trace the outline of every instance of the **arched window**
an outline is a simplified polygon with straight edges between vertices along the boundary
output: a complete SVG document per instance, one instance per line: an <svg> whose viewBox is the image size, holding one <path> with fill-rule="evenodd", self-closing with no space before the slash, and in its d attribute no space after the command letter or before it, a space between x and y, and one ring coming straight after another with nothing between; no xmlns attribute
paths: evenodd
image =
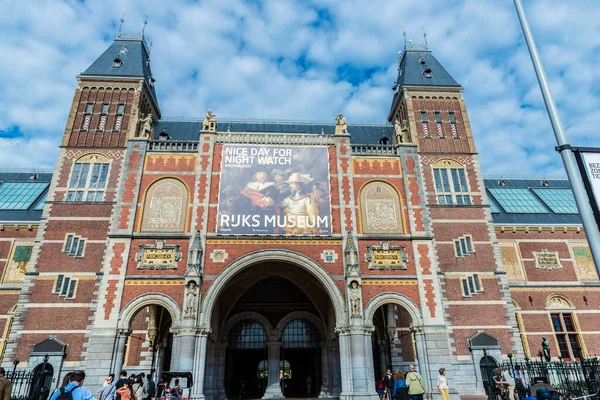
<svg viewBox="0 0 600 400"><path fill-rule="evenodd" d="M313 348L318 347L319 341L319 336L316 328L310 321L299 319L291 322L286 326L283 332L282 339L284 348Z"/></svg>
<svg viewBox="0 0 600 400"><path fill-rule="evenodd" d="M79 158L75 163L72 170L67 194L66 201L75 201L98 202L103 201L109 173L110 160L106 156L99 154L88 154Z"/></svg>
<svg viewBox="0 0 600 400"><path fill-rule="evenodd" d="M555 339L559 349L561 357L566 360L579 359L583 353L583 341L579 331L579 325L574 312L575 308L570 300L563 296L557 295L551 295L546 302L546 308L549 312Z"/></svg>
<svg viewBox="0 0 600 400"><path fill-rule="evenodd" d="M436 161L433 165L433 173L438 204L451 205L469 205L471 202L465 169L463 165L453 160L447 159Z"/></svg>
<svg viewBox="0 0 600 400"><path fill-rule="evenodd" d="M233 349L262 349L265 347L266 337L264 327L259 323L252 320L243 320L234 325L230 331L228 337L228 348Z"/></svg>
<svg viewBox="0 0 600 400"><path fill-rule="evenodd" d="M361 210L361 224L363 233L403 233L400 200L397 191L390 184L379 181L369 183L362 188L360 196Z"/></svg>
<svg viewBox="0 0 600 400"><path fill-rule="evenodd" d="M0 340L0 360L4 359L4 354L6 346L8 340L14 318L17 306L16 302L9 310L2 337Z"/></svg>
<svg viewBox="0 0 600 400"><path fill-rule="evenodd" d="M155 232L181 232L185 231L186 214L188 205L188 192L186 187L181 181L171 178L166 178L153 183L148 190L145 199L142 226L142 231Z"/></svg>

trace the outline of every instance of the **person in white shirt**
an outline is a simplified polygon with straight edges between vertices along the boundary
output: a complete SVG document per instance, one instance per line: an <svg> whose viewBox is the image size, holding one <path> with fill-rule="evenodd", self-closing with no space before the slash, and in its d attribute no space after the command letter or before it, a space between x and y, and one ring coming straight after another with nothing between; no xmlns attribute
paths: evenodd
<svg viewBox="0 0 600 400"><path fill-rule="evenodd" d="M438 392L442 397L442 400L448 400L449 398L449 387L448 385L446 375L445 377L446 372L445 368L440 368L437 382Z"/></svg>
<svg viewBox="0 0 600 400"><path fill-rule="evenodd" d="M502 374L508 386L509 398L509 400L514 400L515 390L516 384L515 380L510 371L504 371Z"/></svg>

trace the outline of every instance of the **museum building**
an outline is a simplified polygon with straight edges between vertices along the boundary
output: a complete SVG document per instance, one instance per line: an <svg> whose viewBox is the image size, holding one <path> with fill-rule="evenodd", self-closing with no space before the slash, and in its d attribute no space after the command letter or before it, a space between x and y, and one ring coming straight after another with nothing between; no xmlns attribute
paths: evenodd
<svg viewBox="0 0 600 400"><path fill-rule="evenodd" d="M54 171L0 172L0 317L4 327L1 345L3 367L38 371L46 355L53 377L51 388L57 387L65 373L79 368L87 371L86 386L97 389L110 372L192 372L193 385L186 397L197 399L310 397L356 399L376 399L375 382L389 367L406 370L412 364L423 375L428 393L435 393L438 368L447 368L453 397L484 393L480 366L486 351L490 362L501 362L510 354L517 358L536 357L543 335L551 341L552 356L568 360L600 352L597 320L600 309L600 285L567 180L483 178L461 88L426 47L409 43L402 53L387 122L351 123L340 113L329 122L219 118L210 110L200 119L162 117L147 45L142 36L122 35L79 77Z"/></svg>

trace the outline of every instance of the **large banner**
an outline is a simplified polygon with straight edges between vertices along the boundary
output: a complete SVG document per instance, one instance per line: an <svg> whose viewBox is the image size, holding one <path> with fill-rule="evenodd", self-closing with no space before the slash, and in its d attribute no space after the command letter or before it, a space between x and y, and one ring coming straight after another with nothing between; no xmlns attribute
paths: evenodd
<svg viewBox="0 0 600 400"><path fill-rule="evenodd" d="M302 147L265 145L261 146L231 144L223 146L217 221L217 234L228 235L308 235L327 236L332 234L328 152L325 146Z"/></svg>

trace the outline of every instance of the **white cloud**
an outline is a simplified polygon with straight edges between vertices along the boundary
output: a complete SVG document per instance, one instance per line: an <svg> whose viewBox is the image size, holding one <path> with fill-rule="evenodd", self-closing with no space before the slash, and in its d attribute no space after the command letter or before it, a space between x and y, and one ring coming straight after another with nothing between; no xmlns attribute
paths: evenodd
<svg viewBox="0 0 600 400"><path fill-rule="evenodd" d="M76 2L55 0L40 0L33 8L26 2L0 2L0 53L8 59L0 76L0 130L14 132L15 126L24 136L15 138L0 138L0 166L53 165L76 85L75 76L88 67L109 45L116 32L121 9L127 8L124 30L140 30L146 9L151 9L146 33L153 42L152 65L163 115L201 116L209 106L220 116L320 119L332 120L337 112L343 111L348 119L385 122L389 109L397 66L396 52L403 47L402 24L403 20L409 37L416 42L422 39L421 21L425 24L432 53L463 87L483 173L550 175L562 171L550 126L512 2L490 2L459 0L402 1L384 0L316 0L300 2L226 0L209 0L201 2L146 0L120 0ZM596 89L600 83L600 55L596 50L600 42L600 25L596 24L600 3L593 1L528 0L524 5L565 127L575 145L598 146L595 130L600 122L600 95Z"/></svg>

